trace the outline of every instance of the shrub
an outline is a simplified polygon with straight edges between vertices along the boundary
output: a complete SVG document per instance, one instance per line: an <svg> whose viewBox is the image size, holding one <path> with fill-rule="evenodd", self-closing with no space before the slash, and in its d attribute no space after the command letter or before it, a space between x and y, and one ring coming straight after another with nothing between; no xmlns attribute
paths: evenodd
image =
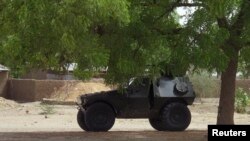
<svg viewBox="0 0 250 141"><path fill-rule="evenodd" d="M55 109L53 105L45 104L46 103L42 103L41 102L40 107L42 111L40 114L43 115L47 115L56 113Z"/></svg>
<svg viewBox="0 0 250 141"><path fill-rule="evenodd" d="M206 72L202 72L200 73L195 73L189 76L190 79L194 87L194 89L196 93L197 97L203 98L208 97L219 97L219 80L217 80L213 78Z"/></svg>
<svg viewBox="0 0 250 141"><path fill-rule="evenodd" d="M243 88L237 88L236 92L235 103L235 109L237 113L245 113L246 111L246 106L247 108L249 98L246 91L243 90Z"/></svg>

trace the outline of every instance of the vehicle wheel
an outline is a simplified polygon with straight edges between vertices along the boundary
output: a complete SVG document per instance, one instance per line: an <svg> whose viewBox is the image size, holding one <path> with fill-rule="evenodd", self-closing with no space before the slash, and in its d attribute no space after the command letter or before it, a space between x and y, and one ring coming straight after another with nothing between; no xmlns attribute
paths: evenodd
<svg viewBox="0 0 250 141"><path fill-rule="evenodd" d="M83 130L88 131L89 131L86 125L85 118L85 112L82 112L80 109L77 114L77 120L78 124Z"/></svg>
<svg viewBox="0 0 250 141"><path fill-rule="evenodd" d="M107 131L112 128L113 124L114 126L115 119L115 115L113 109L108 105L104 103L96 103L87 108L86 113L85 119L87 127L88 127L89 131Z"/></svg>
<svg viewBox="0 0 250 141"><path fill-rule="evenodd" d="M182 131L186 129L189 125L191 121L191 114L188 108L185 104L181 103L171 103L164 107L164 108L162 112L162 119L163 125L168 129L166 130L173 131Z"/></svg>
<svg viewBox="0 0 250 141"><path fill-rule="evenodd" d="M163 131L166 130L164 127L163 123L162 125L162 120L159 118L149 118L149 122L151 126L155 129L159 131Z"/></svg>

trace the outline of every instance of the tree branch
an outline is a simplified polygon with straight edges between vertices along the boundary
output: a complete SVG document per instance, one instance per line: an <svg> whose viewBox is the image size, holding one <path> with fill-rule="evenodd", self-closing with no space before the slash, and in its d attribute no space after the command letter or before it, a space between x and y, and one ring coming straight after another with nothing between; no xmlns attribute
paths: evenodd
<svg viewBox="0 0 250 141"><path fill-rule="evenodd" d="M155 19L155 22L162 18L162 17L167 16L176 8L179 7L206 7L207 9L207 6L201 3L181 3L181 0L177 0L177 1L173 3L167 8L165 12Z"/></svg>
<svg viewBox="0 0 250 141"><path fill-rule="evenodd" d="M175 35L180 33L183 29L184 28L176 28L171 30L165 31L162 30L158 28L155 27L151 29L157 32L162 35L170 35L174 34Z"/></svg>
<svg viewBox="0 0 250 141"><path fill-rule="evenodd" d="M245 24L245 20L246 12L247 14L249 7L250 9L250 1L248 0L244 0L240 7L240 10L234 23L231 25L230 30L230 36L232 36L236 37L236 39L232 37L231 40L234 40L234 48L237 50L239 50L245 45L238 42L242 39L240 39L242 33L244 29Z"/></svg>
<svg viewBox="0 0 250 141"><path fill-rule="evenodd" d="M175 7L205 7L207 6L201 3L179 3L175 5L177 6Z"/></svg>
<svg viewBox="0 0 250 141"><path fill-rule="evenodd" d="M250 6L249 2L244 1L241 6L241 8L238 14L236 21L232 24L231 28L231 32L233 32L237 35L239 36L242 32L244 24L244 20L245 20L244 18L246 11L247 8L250 8Z"/></svg>
<svg viewBox="0 0 250 141"><path fill-rule="evenodd" d="M165 12L155 19L154 22L158 21L160 19L166 15L168 15L176 8L177 4L181 2L181 0L177 0L177 1L173 3L167 8Z"/></svg>
<svg viewBox="0 0 250 141"><path fill-rule="evenodd" d="M222 18L217 18L217 23L220 28L222 28L229 29L229 25L227 20L226 17L220 17Z"/></svg>
<svg viewBox="0 0 250 141"><path fill-rule="evenodd" d="M250 47L250 42L246 42L245 45Z"/></svg>

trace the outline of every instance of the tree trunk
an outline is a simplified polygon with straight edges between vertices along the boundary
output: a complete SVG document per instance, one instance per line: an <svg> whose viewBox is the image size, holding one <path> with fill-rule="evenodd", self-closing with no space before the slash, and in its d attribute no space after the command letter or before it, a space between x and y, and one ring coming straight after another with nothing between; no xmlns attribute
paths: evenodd
<svg viewBox="0 0 250 141"><path fill-rule="evenodd" d="M217 124L234 124L234 110L235 92L235 85L237 69L238 59L236 56L235 58L231 58L231 59L228 64L228 66L224 72L222 72L221 79L221 85L220 98L218 111L217 120Z"/></svg>

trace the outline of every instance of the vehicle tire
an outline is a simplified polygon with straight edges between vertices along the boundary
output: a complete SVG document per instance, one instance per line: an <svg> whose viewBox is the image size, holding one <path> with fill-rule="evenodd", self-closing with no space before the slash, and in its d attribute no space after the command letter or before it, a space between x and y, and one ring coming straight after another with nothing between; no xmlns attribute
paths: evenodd
<svg viewBox="0 0 250 141"><path fill-rule="evenodd" d="M108 105L104 103L96 103L87 108L85 118L86 124L90 132L91 131L97 132L100 131L107 131L112 128L113 124L114 126L115 118L115 114L113 108Z"/></svg>
<svg viewBox="0 0 250 141"><path fill-rule="evenodd" d="M164 131L167 129L163 126L162 121L160 118L149 118L149 122L151 126L155 129L159 131Z"/></svg>
<svg viewBox="0 0 250 141"><path fill-rule="evenodd" d="M162 120L164 127L165 127L170 131L182 131L186 129L189 125L191 121L191 114L188 108L185 104L181 103L171 103L167 105L166 105L163 110L162 113Z"/></svg>
<svg viewBox="0 0 250 141"><path fill-rule="evenodd" d="M89 131L86 125L85 118L85 112L84 112L80 110L79 110L77 114L77 120L78 124L83 130L88 131Z"/></svg>

